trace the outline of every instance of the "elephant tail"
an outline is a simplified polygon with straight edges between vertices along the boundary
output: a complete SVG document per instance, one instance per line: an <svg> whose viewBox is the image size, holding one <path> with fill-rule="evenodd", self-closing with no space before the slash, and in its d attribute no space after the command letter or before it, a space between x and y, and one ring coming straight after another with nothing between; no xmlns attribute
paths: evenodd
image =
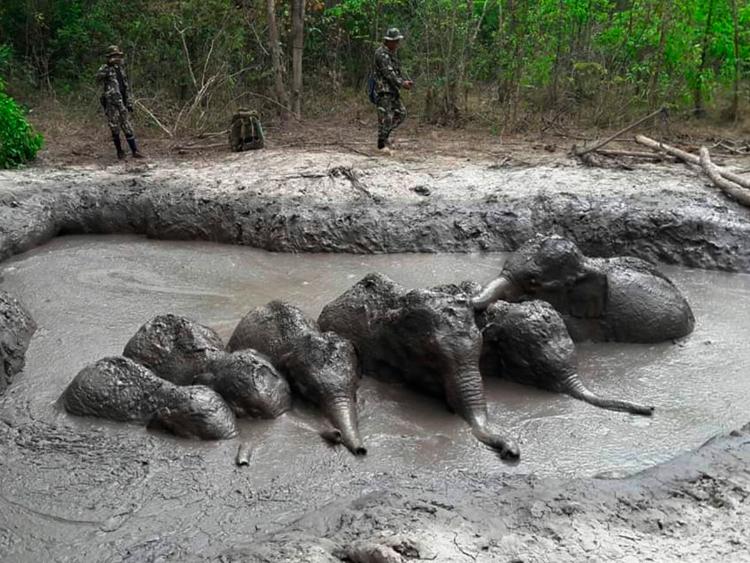
<svg viewBox="0 0 750 563"><path fill-rule="evenodd" d="M586 402L595 406L610 410L626 412L633 414L648 416L652 415L655 407L642 405L623 400L603 398L590 391L583 383L577 373L566 378L561 387L561 391L575 398Z"/></svg>
<svg viewBox="0 0 750 563"><path fill-rule="evenodd" d="M321 436L328 441L335 443L341 443L351 452L355 455L366 455L367 451L360 436L358 425L356 406L356 401L347 399L342 401L335 402L332 407L325 409L333 428L322 431Z"/></svg>
<svg viewBox="0 0 750 563"><path fill-rule="evenodd" d="M473 435L481 442L498 452L499 456L503 459L514 460L520 458L520 450L514 440L497 433L490 433L485 427L473 425L472 428Z"/></svg>

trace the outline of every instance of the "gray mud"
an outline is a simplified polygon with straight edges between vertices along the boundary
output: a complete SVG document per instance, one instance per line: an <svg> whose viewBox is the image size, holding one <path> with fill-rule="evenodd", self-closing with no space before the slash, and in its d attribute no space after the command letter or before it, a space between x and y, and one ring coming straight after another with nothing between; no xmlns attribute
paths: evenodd
<svg viewBox="0 0 750 563"><path fill-rule="evenodd" d="M211 240L279 251L312 251L360 253L512 250L536 233L558 233L574 240L589 256L628 254L675 265L750 272L750 212L711 188L696 172L682 166L650 165L631 171L584 168L571 161L551 161L531 168L455 158L431 158L429 162L377 159L338 153L269 150L234 155L206 165L191 163L63 170L45 169L0 173L0 258L25 251L61 233L140 233L154 238Z"/></svg>
<svg viewBox="0 0 750 563"><path fill-rule="evenodd" d="M435 401L366 378L361 390L360 425L369 453L363 460L327 446L316 435L317 416L303 405L276 421L241 421L241 434L252 446L251 468L233 467L237 441L208 444L178 440L134 426L70 417L54 405L58 396L82 365L120 350L141 323L164 311L187 315L218 330L226 338L245 311L274 298L287 299L312 315L368 271L378 270L411 287L468 279L487 281L499 272L503 255L288 255L203 243L158 243L134 237L67 237L5 263L0 287L25 299L40 327L30 346L26 368L0 402L0 557L4 560L184 560L219 558L241 561L330 561L354 542L404 532L423 557L443 561L541 561L624 560L626 556L663 561L665 548L675 559L701 561L726 556L737 562L747 550L750 438L745 434L629 479L590 479L596 473L623 476L693 449L712 436L740 426L748 417L750 351L744 346L750 326L750 276L674 268L667 271L695 307L697 330L678 345L579 345L580 374L597 391L657 405L657 412L651 420L600 410L570 398L500 381L488 382L491 414L496 423L521 439L523 460L516 466L505 465L473 439L464 423Z"/></svg>

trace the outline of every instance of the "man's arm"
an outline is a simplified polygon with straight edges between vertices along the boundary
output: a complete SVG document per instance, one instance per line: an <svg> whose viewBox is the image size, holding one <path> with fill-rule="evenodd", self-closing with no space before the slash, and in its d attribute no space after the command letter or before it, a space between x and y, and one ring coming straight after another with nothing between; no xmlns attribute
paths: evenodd
<svg viewBox="0 0 750 563"><path fill-rule="evenodd" d="M387 54L380 52L376 58L376 64L380 73L388 82L394 88L399 89L402 87L404 82L400 75L396 71L392 64L390 57Z"/></svg>
<svg viewBox="0 0 750 563"><path fill-rule="evenodd" d="M105 81L108 77L109 73L109 67L106 65L102 65L98 70L95 76L95 80L100 83Z"/></svg>

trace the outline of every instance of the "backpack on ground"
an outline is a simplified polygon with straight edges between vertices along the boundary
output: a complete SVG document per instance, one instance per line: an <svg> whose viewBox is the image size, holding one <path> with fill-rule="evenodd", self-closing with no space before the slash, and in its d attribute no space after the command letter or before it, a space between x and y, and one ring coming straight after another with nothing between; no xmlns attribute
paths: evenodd
<svg viewBox="0 0 750 563"><path fill-rule="evenodd" d="M229 131L229 142L231 150L235 152L250 150L260 149L264 147L264 134L258 113L251 110L240 109L233 115Z"/></svg>

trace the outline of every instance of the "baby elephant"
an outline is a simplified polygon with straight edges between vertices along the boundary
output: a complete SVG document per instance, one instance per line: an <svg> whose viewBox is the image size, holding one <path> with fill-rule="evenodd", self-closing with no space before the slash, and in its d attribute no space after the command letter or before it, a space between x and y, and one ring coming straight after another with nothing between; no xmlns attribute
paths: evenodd
<svg viewBox="0 0 750 563"><path fill-rule="evenodd" d="M478 322L483 328L484 341L481 364L482 372L487 375L497 375L522 383L557 392L565 393L599 407L636 414L651 415L654 409L649 406L644 406L621 400L600 398L585 387L576 371L574 344L561 317L552 306L542 301L530 301L513 304L501 301L492 305L482 314L478 316Z"/></svg>
<svg viewBox="0 0 750 563"><path fill-rule="evenodd" d="M224 344L216 332L209 328L184 317L171 314L164 314L156 317L142 326L125 346L123 355L149 368L162 378L179 385L191 385L196 376L207 371L210 363L224 353Z"/></svg>
<svg viewBox="0 0 750 563"><path fill-rule="evenodd" d="M530 299L539 299L549 302L563 317L573 340L613 341L651 343L679 338L691 333L694 327L694 316L688 303L676 286L653 265L637 258L621 257L606 259L585 257L573 242L558 236L543 236L539 235L524 244L508 258L499 277L486 286L473 300L476 310L483 310L496 300L515 301Z"/></svg>
<svg viewBox="0 0 750 563"><path fill-rule="evenodd" d="M208 371L195 378L195 383L205 385L217 391L226 401L238 417L276 418L291 408L291 396L288 383L268 359L252 350L246 350L238 352L221 354L209 364Z"/></svg>
<svg viewBox="0 0 750 563"><path fill-rule="evenodd" d="M443 398L449 407L469 423L476 438L497 451L504 458L517 458L520 454L514 441L490 429L479 363L483 337L476 325L472 306L464 288L450 286L408 291L382 274L370 274L324 308L319 318L321 329L333 331L352 341L356 347L365 373L407 384L421 391Z"/></svg>
<svg viewBox="0 0 750 563"><path fill-rule="evenodd" d="M357 415L356 393L360 379L356 354L353 345L336 334L327 332L321 333L316 323L306 318L297 307L278 301L273 301L266 305L250 311L237 326L228 344L228 350L233 351L251 348L269 357L272 363L287 376L293 390L319 407L334 427L333 432L323 434L328 439L342 442L354 455L365 455L366 451L359 434Z"/></svg>
<svg viewBox="0 0 750 563"><path fill-rule="evenodd" d="M61 399L65 410L74 415L99 417L119 421L135 422L165 429L179 436L209 440L229 439L235 436L237 432L234 415L222 398L213 390L203 386L177 386L160 378L143 366L125 357L110 357L102 359L80 371L64 392Z"/></svg>

